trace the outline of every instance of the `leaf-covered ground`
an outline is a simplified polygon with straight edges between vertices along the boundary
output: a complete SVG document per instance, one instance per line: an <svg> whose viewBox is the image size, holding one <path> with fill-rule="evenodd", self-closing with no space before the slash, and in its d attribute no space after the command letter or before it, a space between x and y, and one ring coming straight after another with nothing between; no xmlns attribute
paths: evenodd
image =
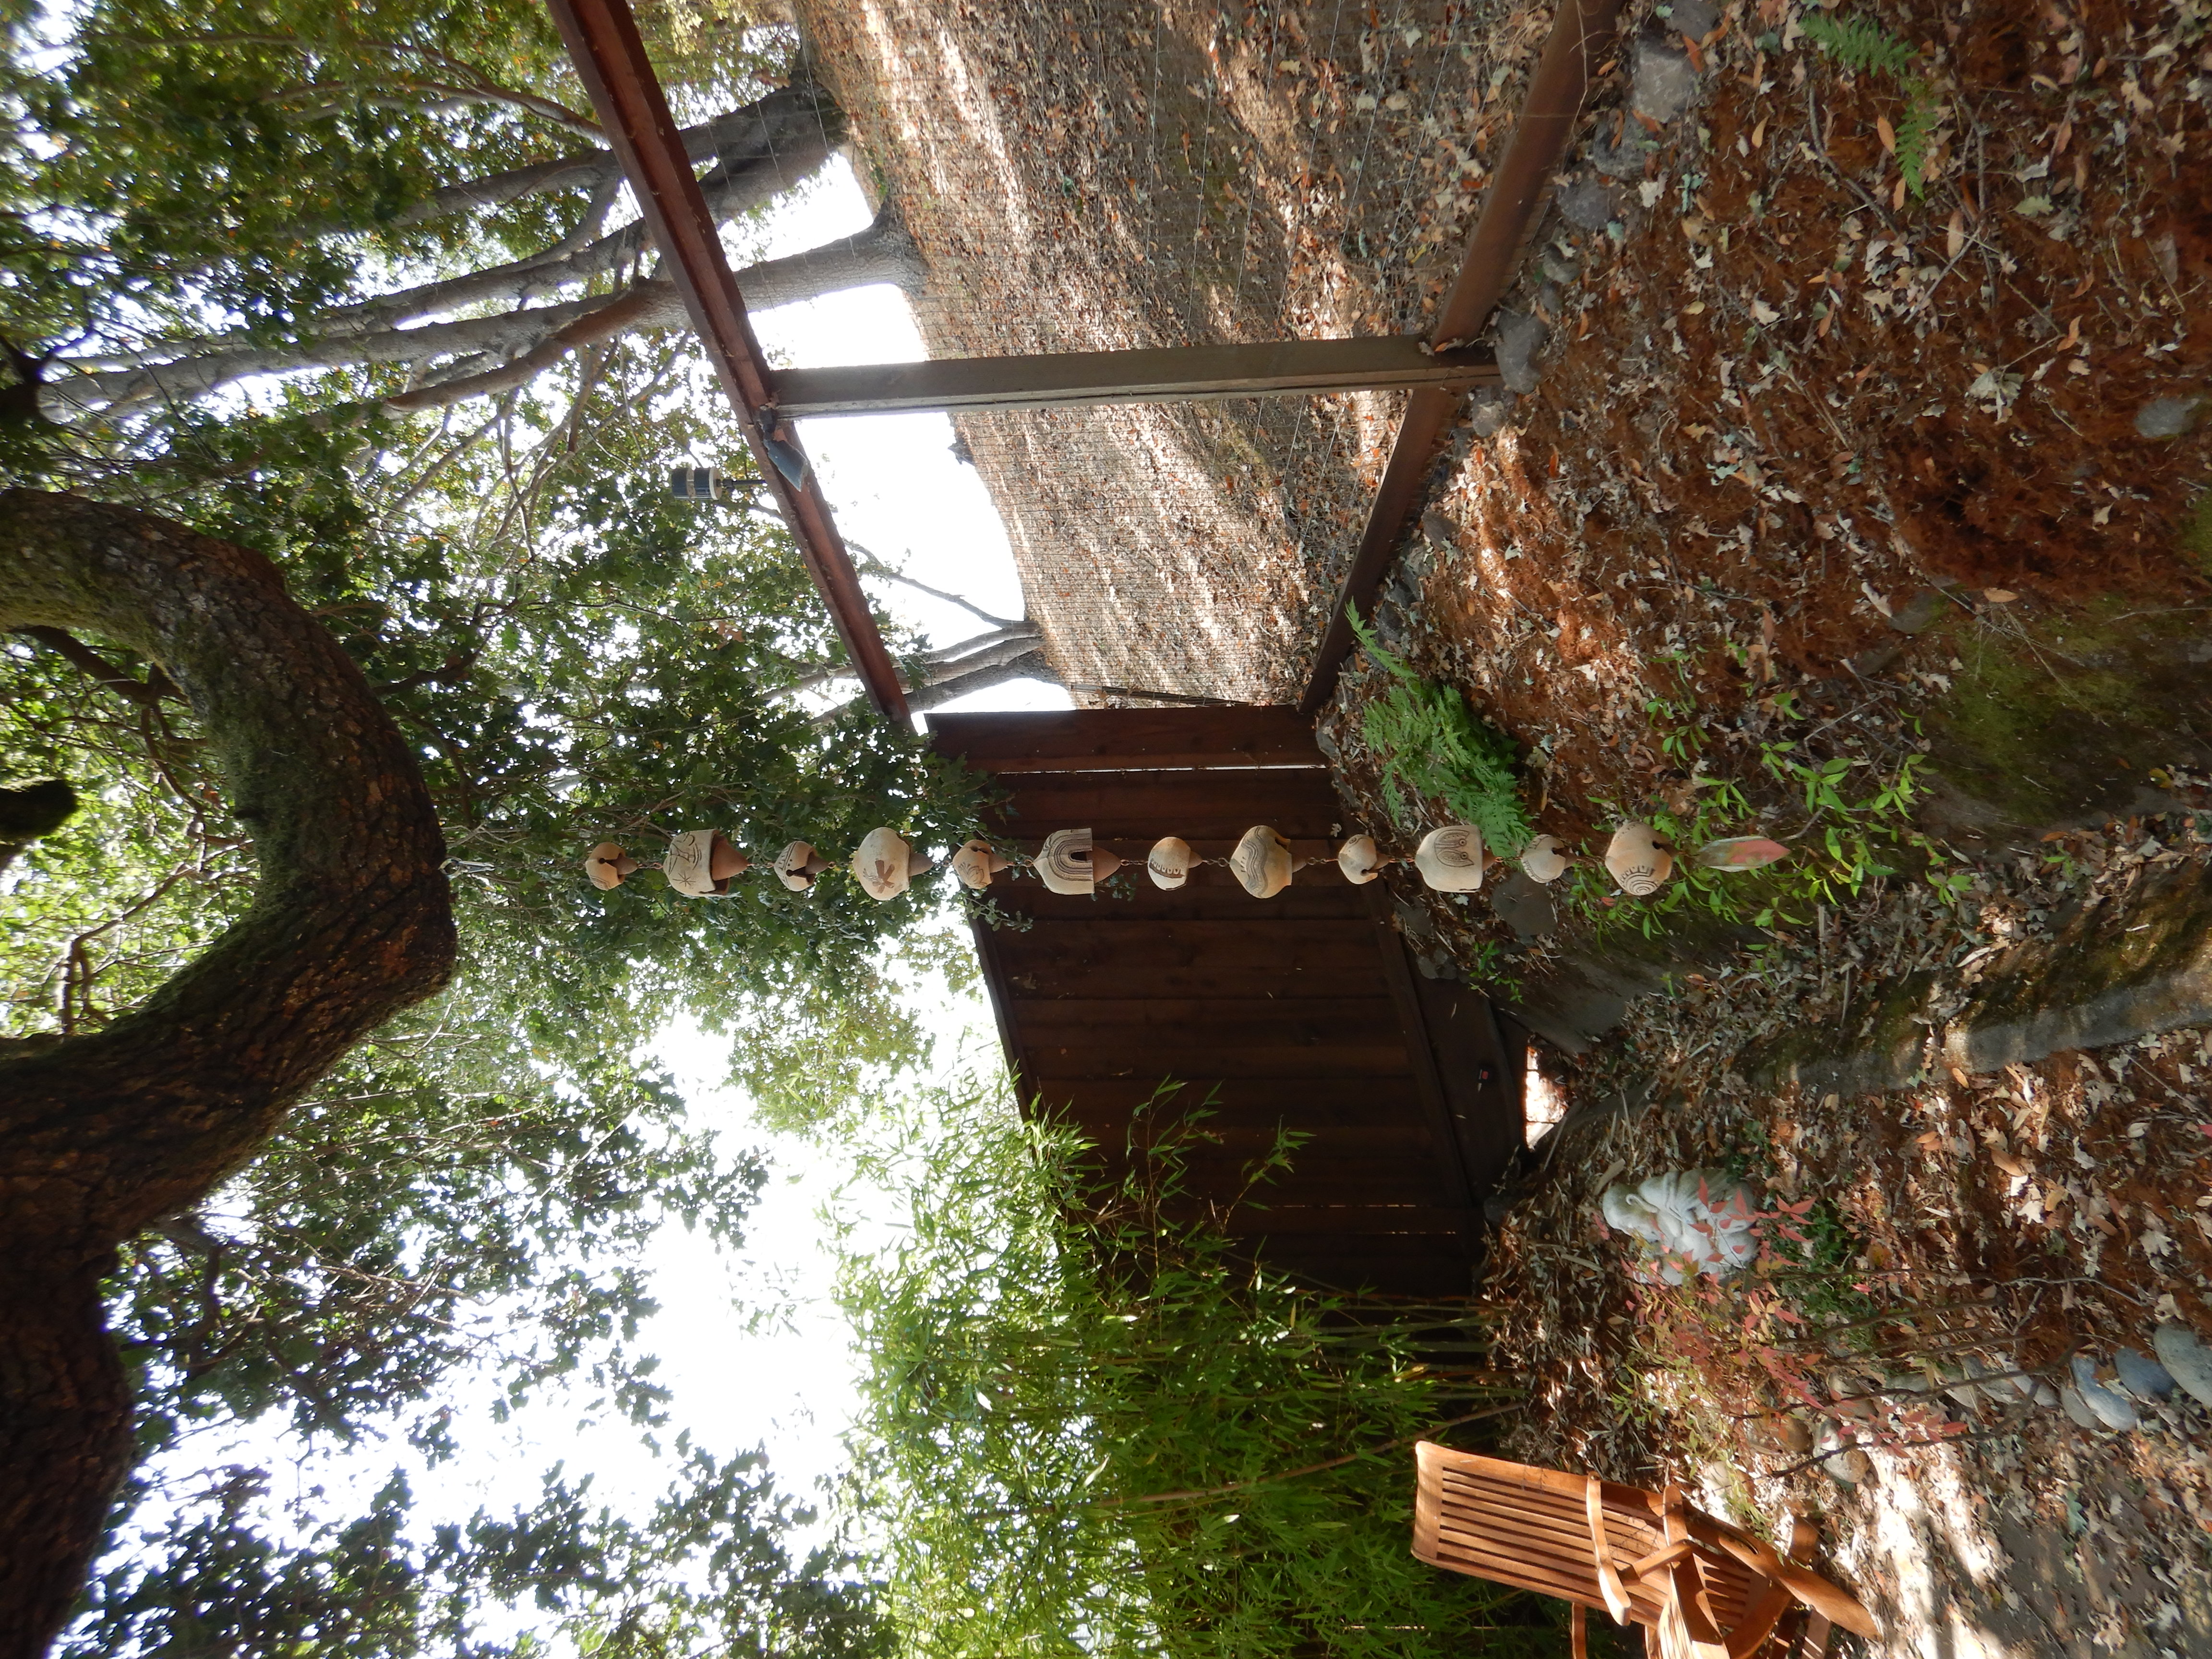
<svg viewBox="0 0 2212 1659"><path fill-rule="evenodd" d="M2068 858L1990 861L1954 918L1923 887L1883 884L1820 937L1808 931L1636 1006L1625 1034L1570 1076L1571 1099L1603 1102L1621 1088L1656 1085L1652 1103L1570 1135L1502 1228L1487 1290L1542 1407L1512 1442L1528 1459L1631 1476L1666 1467L1700 1486L1715 1511L1769 1526L1788 1510L1824 1515L1833 1561L1882 1619L1895 1654L2197 1653L2212 1633L2212 1415L2180 1395L2132 1433L2085 1427L2004 1385L1952 1398L1933 1389L1973 1364L2066 1382L2076 1352L2108 1365L2120 1346L2148 1352L2160 1320L2212 1328L2212 1029L2177 1030L2128 1044L1971 1075L1931 1060L1916 1087L1853 1098L1759 1081L1759 1057L1779 1033L1834 1016L1851 992L1917 969L1935 980L1936 1012L1966 1000L1980 970L2043 938L2071 911L2116 902L2151 871L2212 863L2212 814L2196 813L2067 837ZM1741 1172L1784 1225L1776 1240L1799 1256L1724 1287L1656 1285L1635 1246L1599 1220L1598 1195L1613 1182L1684 1167ZM1869 1468L1837 1457L1838 1480L1818 1453L1838 1443L1864 1445Z"/></svg>

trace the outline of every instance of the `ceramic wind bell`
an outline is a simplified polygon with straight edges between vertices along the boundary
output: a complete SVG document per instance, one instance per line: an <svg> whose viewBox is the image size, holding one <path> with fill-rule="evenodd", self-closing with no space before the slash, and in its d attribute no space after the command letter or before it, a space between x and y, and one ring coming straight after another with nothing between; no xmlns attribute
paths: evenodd
<svg viewBox="0 0 2212 1659"><path fill-rule="evenodd" d="M748 868L750 861L718 830L684 831L672 836L661 866L672 889L690 896L708 897L727 895L732 880Z"/></svg>
<svg viewBox="0 0 2212 1659"><path fill-rule="evenodd" d="M1449 825L1428 832L1413 854L1415 866L1426 884L1437 891L1468 892L1481 888L1486 861L1480 830L1469 825Z"/></svg>
<svg viewBox="0 0 2212 1659"><path fill-rule="evenodd" d="M1624 893L1638 898L1654 892L1671 877L1674 862L1672 847L1650 826L1638 822L1622 825L1611 838L1603 862Z"/></svg>
<svg viewBox="0 0 2212 1659"><path fill-rule="evenodd" d="M1111 877L1123 861L1110 851L1095 847L1092 832L1087 829L1055 830L1048 836L1033 864L1048 890L1067 896L1092 896L1098 882Z"/></svg>
<svg viewBox="0 0 2212 1659"><path fill-rule="evenodd" d="M1163 836L1153 845L1146 858L1146 873L1156 887L1164 890L1178 890L1186 884L1191 871L1198 862L1188 842L1176 836Z"/></svg>
<svg viewBox="0 0 2212 1659"><path fill-rule="evenodd" d="M625 878L642 866L638 860L629 856L619 844L610 842L595 845L586 856L583 867L592 884L603 890L610 890L620 885Z"/></svg>
<svg viewBox="0 0 2212 1659"><path fill-rule="evenodd" d="M1390 861L1383 856L1372 836L1359 834L1348 838L1339 849L1336 861L1346 881L1352 884L1365 884L1377 878L1382 865Z"/></svg>
<svg viewBox="0 0 2212 1659"><path fill-rule="evenodd" d="M1548 834L1534 836L1521 853L1519 862L1522 872L1534 882L1547 884L1558 879L1566 870L1569 861L1564 844L1559 837Z"/></svg>
<svg viewBox="0 0 2212 1659"><path fill-rule="evenodd" d="M833 867L829 860L822 857L811 845L803 841L794 841L787 844L774 862L774 872L786 888L794 891L809 891L819 876Z"/></svg>
<svg viewBox="0 0 2212 1659"><path fill-rule="evenodd" d="M706 898L729 895L736 878L751 867L752 860L719 830L683 831L672 836L660 866L671 889L687 896ZM879 901L887 901L907 890L913 879L934 867L927 855L911 848L896 830L883 827L870 832L849 860L850 870L863 890ZM807 892L834 865L808 842L795 840L784 848L770 866L780 882L792 891ZM603 890L613 889L642 866L618 844L609 841L592 847L582 863L588 879ZM1007 861L976 842L983 851L983 881L969 884L985 884L990 872L1007 867Z"/></svg>
<svg viewBox="0 0 2212 1659"><path fill-rule="evenodd" d="M957 850L949 862L949 867L964 886L975 890L988 889L995 875L1011 867L1011 861L995 851L988 842L979 839L970 839Z"/></svg>
<svg viewBox="0 0 2212 1659"><path fill-rule="evenodd" d="M930 860L913 848L893 830L881 828L870 831L853 856L849 867L866 893L880 902L888 902L907 890L913 878L933 867Z"/></svg>
<svg viewBox="0 0 2212 1659"><path fill-rule="evenodd" d="M1270 826L1260 825L1247 830L1231 855L1230 867L1245 890L1256 898L1272 898L1291 885L1295 868L1291 850L1287 842Z"/></svg>

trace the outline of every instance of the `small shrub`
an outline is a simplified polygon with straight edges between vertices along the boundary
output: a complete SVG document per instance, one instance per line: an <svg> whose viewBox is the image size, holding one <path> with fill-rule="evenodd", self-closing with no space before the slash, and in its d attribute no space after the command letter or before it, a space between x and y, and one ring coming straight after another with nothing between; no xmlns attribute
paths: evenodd
<svg viewBox="0 0 2212 1659"><path fill-rule="evenodd" d="M1349 618L1365 650L1395 682L1364 713L1363 733L1382 775L1384 804L1401 829L1413 833L1424 828L1421 799L1440 799L1455 820L1480 830L1486 848L1509 858L1524 847L1533 834L1522 805L1515 769L1518 757L1514 740L1474 715L1460 690L1422 679L1382 646L1354 610Z"/></svg>

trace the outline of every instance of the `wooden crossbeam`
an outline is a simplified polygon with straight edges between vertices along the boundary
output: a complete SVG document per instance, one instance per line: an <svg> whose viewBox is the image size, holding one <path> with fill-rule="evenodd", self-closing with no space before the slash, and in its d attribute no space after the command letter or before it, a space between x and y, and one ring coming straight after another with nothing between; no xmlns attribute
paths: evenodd
<svg viewBox="0 0 2212 1659"><path fill-rule="evenodd" d="M1498 368L1487 349L1431 351L1421 337L1408 336L1017 356L770 371L765 378L777 410L787 417L810 417L913 410L1023 410L1133 402L1197 401L1424 387L1463 391L1498 380Z"/></svg>

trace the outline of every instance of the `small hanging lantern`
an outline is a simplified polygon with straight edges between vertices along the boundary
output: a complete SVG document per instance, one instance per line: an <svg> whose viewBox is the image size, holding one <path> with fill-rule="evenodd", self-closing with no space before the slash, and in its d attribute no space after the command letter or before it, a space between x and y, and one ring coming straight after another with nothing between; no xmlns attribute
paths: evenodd
<svg viewBox="0 0 2212 1659"><path fill-rule="evenodd" d="M1632 896L1644 896L1657 890L1671 875L1673 866L1672 848L1649 825L1633 822L1620 828L1611 839L1605 858L1606 866L1624 892Z"/></svg>
<svg viewBox="0 0 2212 1659"><path fill-rule="evenodd" d="M583 861L583 868L594 886L605 891L619 886L626 877L641 866L617 843L603 842L592 848Z"/></svg>
<svg viewBox="0 0 2212 1659"><path fill-rule="evenodd" d="M979 890L988 888L994 874L1010 866L1010 861L994 851L987 841L971 838L956 852L950 861L950 866L956 877L967 887Z"/></svg>
<svg viewBox="0 0 2212 1659"><path fill-rule="evenodd" d="M1232 854L1230 860L1231 871L1250 895L1261 899L1273 897L1291 884L1294 866L1290 845L1271 826L1259 825L1247 830Z"/></svg>
<svg viewBox="0 0 2212 1659"><path fill-rule="evenodd" d="M851 870L865 891L878 901L892 900L908 889L913 876L931 867L928 860L915 854L902 836L889 828L879 828L869 832L851 860Z"/></svg>
<svg viewBox="0 0 2212 1659"><path fill-rule="evenodd" d="M831 867L830 861L822 857L811 845L802 841L794 841L787 845L775 860L773 867L779 879L787 889L796 891L809 891L819 875Z"/></svg>
<svg viewBox="0 0 2212 1659"><path fill-rule="evenodd" d="M1151 849L1146 860L1147 873L1154 884L1163 890L1176 890L1184 885L1196 861L1189 844L1181 838L1169 835L1158 841Z"/></svg>
<svg viewBox="0 0 2212 1659"><path fill-rule="evenodd" d="M1762 836L1726 838L1710 842L1698 848L1692 855L1693 862L1703 867L1728 871L1744 871L1759 868L1787 858L1790 849L1780 843Z"/></svg>
<svg viewBox="0 0 2212 1659"><path fill-rule="evenodd" d="M1068 896L1094 896L1097 882L1109 878L1121 866L1121 860L1112 853L1095 847L1091 830L1085 829L1054 831L1047 836L1034 864L1048 890Z"/></svg>
<svg viewBox="0 0 2212 1659"><path fill-rule="evenodd" d="M1413 861L1425 883L1436 891L1464 892L1478 890L1482 884L1485 860L1480 831L1468 825L1448 825L1429 832L1418 847Z"/></svg>
<svg viewBox="0 0 2212 1659"><path fill-rule="evenodd" d="M1337 863L1346 881L1353 884L1363 884L1375 880L1384 860L1373 837L1364 834L1352 836L1344 842L1337 854Z"/></svg>
<svg viewBox="0 0 2212 1659"><path fill-rule="evenodd" d="M1532 880L1540 884L1548 884L1556 880L1565 872L1568 864L1564 844L1558 836L1540 835L1532 838L1522 853L1519 861L1522 871Z"/></svg>
<svg viewBox="0 0 2212 1659"><path fill-rule="evenodd" d="M732 879L749 867L750 860L718 830L682 832L672 837L662 866L672 889L690 896L702 897L727 895Z"/></svg>

